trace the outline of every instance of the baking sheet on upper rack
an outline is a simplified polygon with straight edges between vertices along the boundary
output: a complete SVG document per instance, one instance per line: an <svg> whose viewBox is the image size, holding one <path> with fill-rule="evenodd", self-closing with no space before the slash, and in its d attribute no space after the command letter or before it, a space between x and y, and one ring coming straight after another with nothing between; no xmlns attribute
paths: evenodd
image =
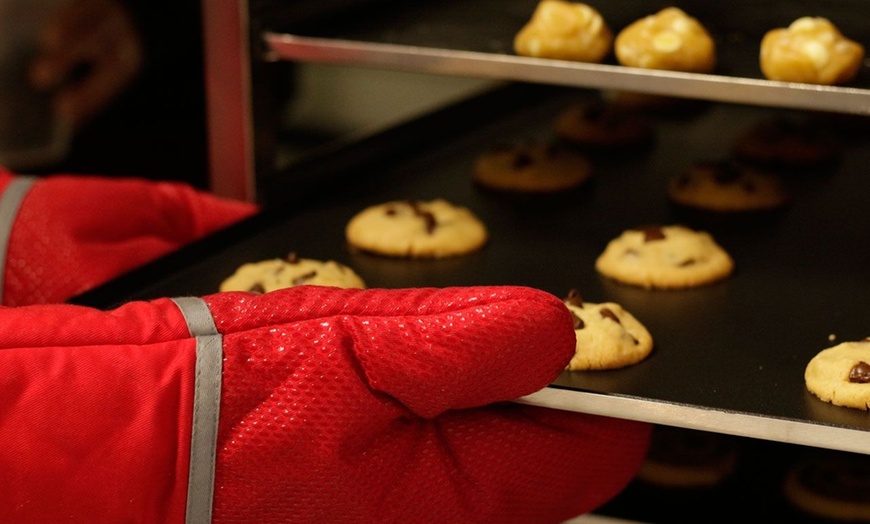
<svg viewBox="0 0 870 524"><path fill-rule="evenodd" d="M513 38L531 16L538 2L534 0L452 0L435 2L368 2L352 13L345 11L317 23L285 23L281 5L273 3L254 13L268 57L277 60L305 61L385 68L444 75L457 75L596 88L616 88L726 102L790 108L834 110L863 114L870 113L870 73L865 63L855 80L841 87L770 81L762 76L759 64L760 41L768 30L785 27L802 16L826 16L849 38L865 45L870 44L870 27L864 22L870 14L870 5L862 0L829 0L812 3L811 8L802 2L738 0L726 2L714 0L687 2L624 0L617 2L586 2L598 10L615 34L634 21L669 6L681 7L705 26L716 42L717 65L712 74L685 73L618 66L612 54L601 65L517 56L513 50Z"/></svg>
<svg viewBox="0 0 870 524"><path fill-rule="evenodd" d="M737 136L758 122L774 116L809 115L740 105L708 104L686 113L652 115L656 143L646 150L593 157L594 179L586 188L562 194L513 196L482 190L471 181L471 166L477 156L497 145L552 138L554 118L572 103L598 95L593 91L537 86L511 86L511 96L487 95L424 118L372 141L325 155L323 162L339 162L328 170L315 160L270 189L289 195L270 221L241 224L228 236L212 238L75 300L102 308L129 299L211 293L242 263L297 253L302 257L337 260L352 267L372 288L512 284L532 286L562 296L575 287L590 302L617 301L648 327L655 340L655 350L645 362L617 371L565 372L548 391L568 392L561 407L749 436L870 453L868 413L819 402L804 389L803 371L811 356L834 343L870 336L870 247L866 204L870 195L870 129L866 120L841 120L831 115L816 115L823 122L851 123L837 135L845 149L840 162L825 170L785 175L795 195L790 205L777 213L741 220L709 220L685 215L668 202L666 182L698 161L727 159ZM470 208L487 224L492 238L481 252L445 260L402 260L350 252L342 235L347 221L364 207L392 199L432 199L439 196ZM736 261L736 272L724 281L696 289L664 291L646 290L618 284L597 275L593 264L608 242L628 227L679 222L711 233Z"/></svg>

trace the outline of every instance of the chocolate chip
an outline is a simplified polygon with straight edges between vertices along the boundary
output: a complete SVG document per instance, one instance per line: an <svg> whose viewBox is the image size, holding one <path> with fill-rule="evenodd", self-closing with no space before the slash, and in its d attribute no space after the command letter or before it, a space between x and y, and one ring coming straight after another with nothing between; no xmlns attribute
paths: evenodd
<svg viewBox="0 0 870 524"><path fill-rule="evenodd" d="M606 112L604 104L600 103L592 103L585 105L582 111L582 115L585 120L594 121L599 121L604 117Z"/></svg>
<svg viewBox="0 0 870 524"><path fill-rule="evenodd" d="M557 157L561 156L564 150L560 145L553 143L547 145L544 150L544 156L549 159L557 158Z"/></svg>
<svg viewBox="0 0 870 524"><path fill-rule="evenodd" d="M317 274L316 270L311 270L313 271L308 272L292 280L292 285L301 285L315 277Z"/></svg>
<svg viewBox="0 0 870 524"><path fill-rule="evenodd" d="M677 267L689 267L696 264L697 262L698 261L692 258L688 258L680 262Z"/></svg>
<svg viewBox="0 0 870 524"><path fill-rule="evenodd" d="M860 361L854 365L849 374L849 382L854 383L859 383L861 384L870 383L870 364L864 361Z"/></svg>
<svg viewBox="0 0 870 524"><path fill-rule="evenodd" d="M534 160L529 154L521 152L515 155L511 166L514 170L518 170L529 166L533 164Z"/></svg>
<svg viewBox="0 0 870 524"><path fill-rule="evenodd" d="M731 184L737 181L741 177L742 173L738 166L735 163L727 161L720 162L714 163L710 166L713 171L713 178L715 182L722 185Z"/></svg>
<svg viewBox="0 0 870 524"><path fill-rule="evenodd" d="M417 201L408 200L407 203L412 209L415 215L423 219L425 223L426 232L429 234L433 233L437 226L437 221L435 217L432 213L422 209Z"/></svg>
<svg viewBox="0 0 870 524"><path fill-rule="evenodd" d="M397 211L394 207L390 206L385 209L385 214L389 216L392 216L396 214L398 212Z"/></svg>
<svg viewBox="0 0 870 524"><path fill-rule="evenodd" d="M620 320L618 318L610 309L606 308L601 308L600 313L601 317L604 318L609 319L617 323L617 324L621 324Z"/></svg>
<svg viewBox="0 0 870 524"><path fill-rule="evenodd" d="M636 229L644 234L644 242L648 242L665 239L665 234L660 226L643 226Z"/></svg>
<svg viewBox="0 0 870 524"><path fill-rule="evenodd" d="M687 174L683 174L678 176L675 180L675 186L680 189L683 189L690 186L692 181L691 177Z"/></svg>
<svg viewBox="0 0 870 524"><path fill-rule="evenodd" d="M575 330L579 330L585 328L585 324L583 320L572 311L571 310L571 314L574 322L573 326Z"/></svg>
<svg viewBox="0 0 870 524"><path fill-rule="evenodd" d="M249 292L261 294L265 293L266 291L262 284L258 283L256 283L248 289Z"/></svg>
<svg viewBox="0 0 870 524"><path fill-rule="evenodd" d="M296 252L290 252L286 257L286 262L290 264L298 264L299 262L299 258Z"/></svg>
<svg viewBox="0 0 870 524"><path fill-rule="evenodd" d="M567 296L563 301L568 304L579 308L583 308L583 300L578 290L574 289L570 289Z"/></svg>

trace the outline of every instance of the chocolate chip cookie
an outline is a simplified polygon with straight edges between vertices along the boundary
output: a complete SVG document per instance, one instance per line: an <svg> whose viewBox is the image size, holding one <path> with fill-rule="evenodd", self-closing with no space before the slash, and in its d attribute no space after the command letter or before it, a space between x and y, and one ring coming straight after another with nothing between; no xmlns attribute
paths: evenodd
<svg viewBox="0 0 870 524"><path fill-rule="evenodd" d="M734 262L728 253L716 243L709 233L695 230L679 225L664 226L646 226L624 231L620 236L609 242L604 251L597 259L595 266L599 273L620 282L644 288L675 289L695 287L713 283L730 275L734 267Z"/></svg>
<svg viewBox="0 0 870 524"><path fill-rule="evenodd" d="M615 369L635 364L643 360L652 352L653 340L646 327L620 305L610 302L596 304L583 301L578 291L572 289L564 301L574 319L574 326L576 337L576 351L566 369L573 371Z"/></svg>
<svg viewBox="0 0 870 524"><path fill-rule="evenodd" d="M601 100L592 100L572 105L557 117L554 128L554 135L570 144L580 146L590 151L601 150L610 150L617 148L646 146L652 142L653 130L648 120L636 112L625 110Z"/></svg>
<svg viewBox="0 0 870 524"><path fill-rule="evenodd" d="M476 159L473 169L472 178L480 186L495 190L522 193L548 193L576 188L586 183L592 177L592 166L585 156L580 153L552 144L540 142L526 142L518 144L498 146L484 153Z"/></svg>
<svg viewBox="0 0 870 524"><path fill-rule="evenodd" d="M807 389L821 400L840 406L863 410L870 410L870 338L859 341L845 342L819 352L808 364L805 370L805 381Z"/></svg>
<svg viewBox="0 0 870 524"><path fill-rule="evenodd" d="M462 255L482 248L488 240L488 231L482 221L468 209L451 203L442 198L429 201L406 200L388 202L371 206L352 217L346 226L346 240L351 248L370 253L394 257L421 258L441 258Z"/></svg>
<svg viewBox="0 0 870 524"><path fill-rule="evenodd" d="M709 161L695 163L685 172L670 179L668 187L668 195L673 202L681 206L699 210L728 213L763 211L779 208L788 202L789 195L778 175L730 161Z"/></svg>
<svg viewBox="0 0 870 524"><path fill-rule="evenodd" d="M296 253L290 253L287 257L271 259L244 264L220 284L220 291L245 291L265 293L279 289L302 285L315 285L362 289L366 287L364 281L349 267L334 261L323 261L298 257Z"/></svg>

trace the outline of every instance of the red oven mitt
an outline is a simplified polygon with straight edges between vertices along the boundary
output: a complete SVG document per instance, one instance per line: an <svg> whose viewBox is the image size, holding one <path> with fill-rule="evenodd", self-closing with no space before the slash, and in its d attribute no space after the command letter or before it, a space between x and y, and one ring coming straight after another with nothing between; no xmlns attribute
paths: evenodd
<svg viewBox="0 0 870 524"><path fill-rule="evenodd" d="M41 178L16 176L0 168L0 255L0 263L6 263L0 270L1 304L18 305L42 303L59 303L141 265L254 213L256 208L250 204L220 198L179 183L146 181L141 179L115 179L75 175L57 175Z"/></svg>
<svg viewBox="0 0 870 524"><path fill-rule="evenodd" d="M411 523L556 523L593 509L619 492L636 472L647 448L650 427L644 424L505 402L545 387L563 369L575 349L572 318L558 297L521 286L391 290L353 290L305 286L264 294L222 293L204 297L129 303L108 313L70 304L0 309L0 522L7 524L46 522L83 523Z"/></svg>

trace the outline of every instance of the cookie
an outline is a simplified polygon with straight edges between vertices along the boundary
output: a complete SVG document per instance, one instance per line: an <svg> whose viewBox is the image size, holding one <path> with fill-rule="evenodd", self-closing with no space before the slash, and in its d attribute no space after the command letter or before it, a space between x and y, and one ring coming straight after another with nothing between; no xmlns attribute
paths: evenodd
<svg viewBox="0 0 870 524"><path fill-rule="evenodd" d="M803 457L796 461L788 471L783 484L783 492L787 500L794 506L805 513L832 521L853 522L870 522L870 499L867 495L870 491L870 458L866 455L835 452L819 452L811 456Z"/></svg>
<svg viewBox="0 0 870 524"><path fill-rule="evenodd" d="M727 161L718 162L700 162L693 165L684 173L671 178L668 185L668 197L678 205L700 210L727 213L736 213L772 210L781 207L789 201L789 195L778 176L750 167Z"/></svg>
<svg viewBox="0 0 870 524"><path fill-rule="evenodd" d="M298 257L295 253L290 253L285 259L277 258L244 264L220 284L220 291L247 291L265 293L280 289L302 285L315 285L362 289L366 287L364 281L350 268L334 261L323 261Z"/></svg>
<svg viewBox="0 0 870 524"><path fill-rule="evenodd" d="M777 28L766 33L761 42L760 55L760 68L765 77L771 80L828 85L837 85L847 83L855 78L863 62L865 51L862 45L843 36L837 27L826 18L818 17L801 17L794 21L786 28Z"/></svg>
<svg viewBox="0 0 870 524"><path fill-rule="evenodd" d="M394 257L421 258L442 258L466 254L482 248L488 239L488 232L484 224L469 210L442 199L428 201L392 201L368 207L351 218L346 227L346 239L351 248L370 253Z"/></svg>
<svg viewBox="0 0 870 524"><path fill-rule="evenodd" d="M620 305L610 302L596 304L584 302L577 290L572 290L564 301L573 317L576 337L576 351L566 369L573 371L615 369L635 364L643 360L652 352L653 340L646 327Z"/></svg>
<svg viewBox="0 0 870 524"><path fill-rule="evenodd" d="M737 447L732 439L720 434L665 426L656 426L653 431L649 451L637 475L638 480L660 487L680 489L709 489L720 485L728 479L736 470L738 455Z"/></svg>
<svg viewBox="0 0 870 524"><path fill-rule="evenodd" d="M518 55L534 57L597 63L602 61L610 52L613 40L612 32L598 11L586 4L555 0L542 0L535 9L531 18L516 35L514 39L514 50Z"/></svg>
<svg viewBox="0 0 870 524"><path fill-rule="evenodd" d="M614 47L618 62L625 66L652 69L702 73L707 73L715 70L716 60L716 51L714 41L703 25L697 20L676 7L668 7L655 14L647 16L625 27L616 37Z"/></svg>
<svg viewBox="0 0 870 524"><path fill-rule="evenodd" d="M487 188L502 191L533 193L543 193L568 190L585 184L592 177L592 167L589 161L581 154L555 145L538 142L526 142L520 144L499 146L488 151L477 158L474 165L472 177L477 184Z"/></svg>
<svg viewBox="0 0 870 524"><path fill-rule="evenodd" d="M870 338L861 341L845 342L822 351L812 358L806 367L804 376L807 389L821 400L835 405L862 410L870 410Z"/></svg>
<svg viewBox="0 0 870 524"><path fill-rule="evenodd" d="M554 135L571 144L580 146L590 150L643 146L651 143L653 136L653 130L648 120L635 112L622 110L615 106L602 101L595 100L572 105L557 117L554 128Z"/></svg>
<svg viewBox="0 0 870 524"><path fill-rule="evenodd" d="M804 171L832 164L841 156L842 148L823 128L812 126L803 121L782 117L774 117L757 123L738 136L733 145L733 155L744 161L768 168L786 171Z"/></svg>
<svg viewBox="0 0 870 524"><path fill-rule="evenodd" d="M652 226L626 230L618 237L610 241L603 252L596 260L595 267L600 274L622 283L645 288L672 289L688 288L709 284L725 278L733 272L734 264L729 254L715 242L710 234L678 225L665 226Z"/></svg>

